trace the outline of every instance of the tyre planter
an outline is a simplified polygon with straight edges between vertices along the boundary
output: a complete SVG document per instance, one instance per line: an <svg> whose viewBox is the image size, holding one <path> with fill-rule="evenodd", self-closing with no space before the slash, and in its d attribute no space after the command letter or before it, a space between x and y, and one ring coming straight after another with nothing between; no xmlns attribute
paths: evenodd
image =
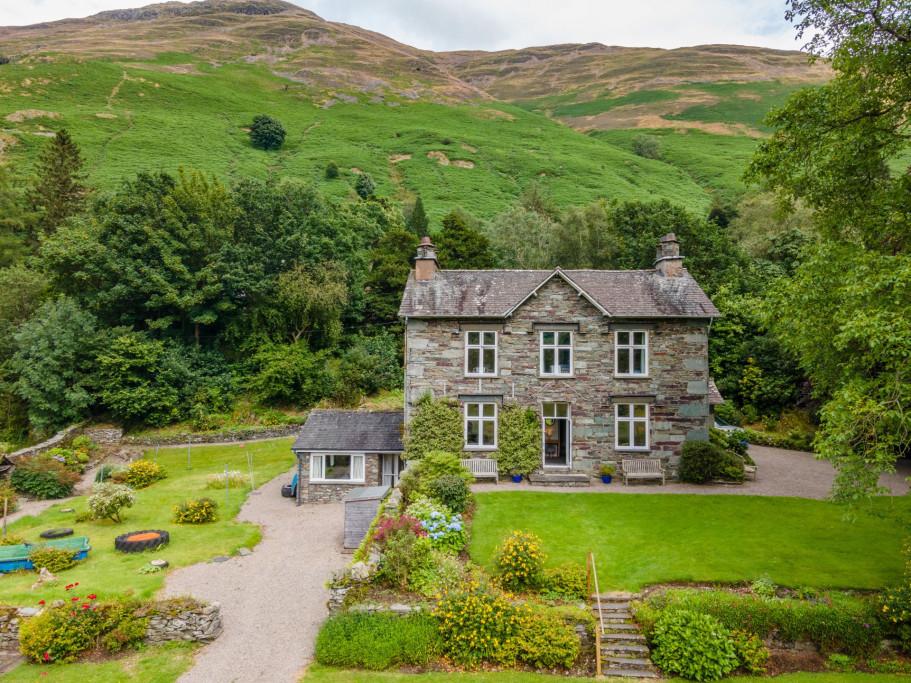
<svg viewBox="0 0 911 683"><path fill-rule="evenodd" d="M58 529L53 529L45 531L40 534L40 537L46 539L56 539L68 537L73 535L73 529L69 528L60 528Z"/></svg>
<svg viewBox="0 0 911 683"><path fill-rule="evenodd" d="M612 480L612 475L602 475L601 478L602 478L602 482L606 484L610 484Z"/></svg>
<svg viewBox="0 0 911 683"><path fill-rule="evenodd" d="M126 553L131 553L142 552L169 543L169 532L161 530L144 530L131 532L118 536L115 540L115 548L120 551Z"/></svg>
<svg viewBox="0 0 911 683"><path fill-rule="evenodd" d="M511 475L512 477L512 481L516 483L520 483L522 480L523 475L519 474L517 475Z"/></svg>

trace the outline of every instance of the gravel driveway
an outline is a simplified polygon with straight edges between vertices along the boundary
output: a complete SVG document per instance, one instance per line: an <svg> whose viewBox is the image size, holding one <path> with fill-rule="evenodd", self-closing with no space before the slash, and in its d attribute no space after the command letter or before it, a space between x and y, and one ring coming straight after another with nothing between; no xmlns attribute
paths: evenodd
<svg viewBox="0 0 911 683"><path fill-rule="evenodd" d="M668 484L637 482L626 487L616 475L611 485L604 485L599 480L587 488L576 488L533 486L525 482L517 484L509 482L473 484L472 491L503 491L510 490L564 492L589 492L623 494L650 493L719 495L717 494L798 497L821 499L827 498L834 481L835 470L827 460L816 460L811 453L756 446L751 446L748 451L758 466L757 481L747 481L740 485L700 485L677 483ZM890 489L893 495L906 495L909 490L909 483L904 478L911 476L911 461L904 459L898 461L896 474L881 476L880 484Z"/></svg>
<svg viewBox="0 0 911 683"><path fill-rule="evenodd" d="M280 485L290 482L291 472L259 487L260 494L249 497L236 519L261 525L263 540L248 557L232 556L228 561L201 563L169 573L162 593L166 596L190 595L201 600L220 603L224 632L197 655L194 666L178 680L184 683L226 683L234 681L297 681L306 665L312 661L314 642L318 627L327 615L328 590L324 587L331 570L344 567L351 557L340 553L343 542L343 503L295 507L293 500L280 497Z"/></svg>

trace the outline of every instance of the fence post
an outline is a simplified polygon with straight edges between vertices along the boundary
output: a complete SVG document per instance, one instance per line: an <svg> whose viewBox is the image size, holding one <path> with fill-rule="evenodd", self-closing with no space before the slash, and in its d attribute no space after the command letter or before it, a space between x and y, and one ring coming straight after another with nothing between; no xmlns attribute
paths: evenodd
<svg viewBox="0 0 911 683"><path fill-rule="evenodd" d="M191 468L191 437L192 436L188 435L188 447L187 466L188 472Z"/></svg>

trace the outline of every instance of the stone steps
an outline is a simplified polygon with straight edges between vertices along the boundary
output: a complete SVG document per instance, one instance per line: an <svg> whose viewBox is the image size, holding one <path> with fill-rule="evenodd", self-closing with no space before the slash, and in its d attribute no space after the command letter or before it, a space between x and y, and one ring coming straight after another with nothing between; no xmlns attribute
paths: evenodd
<svg viewBox="0 0 911 683"><path fill-rule="evenodd" d="M638 653L644 653L647 657L650 653L648 646L643 644L623 643L619 643L615 642L607 643L602 642L601 651L603 655L615 656L620 656Z"/></svg>
<svg viewBox="0 0 911 683"><path fill-rule="evenodd" d="M590 604L594 617L603 621L603 626L599 623L601 643L599 654L602 675L607 677L658 678L658 673L650 661L650 651L630 611L630 602L638 599L641 595L627 592L609 592L591 596Z"/></svg>
<svg viewBox="0 0 911 683"><path fill-rule="evenodd" d="M656 672L642 669L608 669L602 672L602 677L617 677L644 678L653 679L658 677Z"/></svg>
<svg viewBox="0 0 911 683"><path fill-rule="evenodd" d="M606 642L630 642L645 643L645 637L639 633L629 632L624 632L622 633L602 633L601 638L602 644ZM635 628L632 624L628 626Z"/></svg>

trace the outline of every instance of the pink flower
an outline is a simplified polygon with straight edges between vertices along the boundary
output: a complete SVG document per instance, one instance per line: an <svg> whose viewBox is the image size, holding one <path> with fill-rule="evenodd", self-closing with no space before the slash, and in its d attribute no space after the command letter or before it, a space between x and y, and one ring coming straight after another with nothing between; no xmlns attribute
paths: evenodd
<svg viewBox="0 0 911 683"><path fill-rule="evenodd" d="M97 599L97 595L93 593L91 595L90 593L87 597L88 600L93 600Z"/></svg>
<svg viewBox="0 0 911 683"><path fill-rule="evenodd" d="M49 661L50 657L49 653L47 652L45 652L44 657L44 661Z"/></svg>
<svg viewBox="0 0 911 683"><path fill-rule="evenodd" d="M80 601L78 597L74 597L70 599L72 600L70 601L76 602Z"/></svg>

